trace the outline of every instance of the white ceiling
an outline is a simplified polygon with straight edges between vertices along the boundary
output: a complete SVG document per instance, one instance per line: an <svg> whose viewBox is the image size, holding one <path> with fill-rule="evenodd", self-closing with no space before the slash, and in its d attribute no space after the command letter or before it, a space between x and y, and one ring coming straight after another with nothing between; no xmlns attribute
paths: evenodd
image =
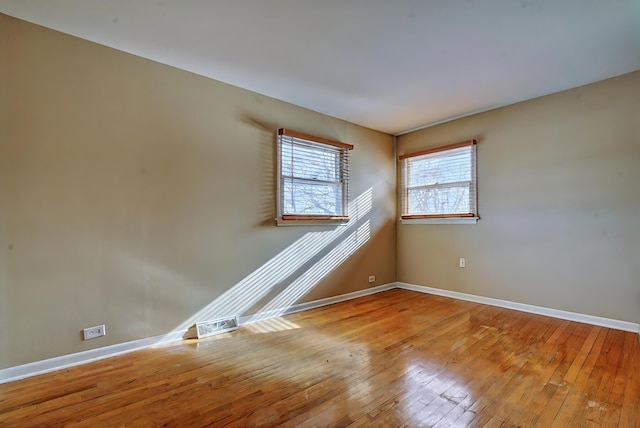
<svg viewBox="0 0 640 428"><path fill-rule="evenodd" d="M277 0L0 0L0 12L98 43L219 80L374 129L394 134L608 78L640 69L640 0Z"/></svg>

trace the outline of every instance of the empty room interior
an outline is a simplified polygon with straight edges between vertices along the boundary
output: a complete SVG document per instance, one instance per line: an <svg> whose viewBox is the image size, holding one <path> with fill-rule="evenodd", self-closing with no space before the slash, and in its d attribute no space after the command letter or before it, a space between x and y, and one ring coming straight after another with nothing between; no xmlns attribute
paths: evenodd
<svg viewBox="0 0 640 428"><path fill-rule="evenodd" d="M246 426L640 427L640 42L640 3L634 0L498 1L310 1L0 0L0 426Z"/></svg>

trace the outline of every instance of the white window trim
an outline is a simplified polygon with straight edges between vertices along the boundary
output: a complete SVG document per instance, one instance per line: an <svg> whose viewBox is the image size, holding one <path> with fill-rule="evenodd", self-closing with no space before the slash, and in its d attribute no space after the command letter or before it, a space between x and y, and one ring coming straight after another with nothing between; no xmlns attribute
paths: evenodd
<svg viewBox="0 0 640 428"><path fill-rule="evenodd" d="M307 220L309 219L301 220L284 220L279 217L275 219L277 226L293 227L298 226L327 226L332 227L339 226L343 226L347 225L350 220L348 219L321 219Z"/></svg>

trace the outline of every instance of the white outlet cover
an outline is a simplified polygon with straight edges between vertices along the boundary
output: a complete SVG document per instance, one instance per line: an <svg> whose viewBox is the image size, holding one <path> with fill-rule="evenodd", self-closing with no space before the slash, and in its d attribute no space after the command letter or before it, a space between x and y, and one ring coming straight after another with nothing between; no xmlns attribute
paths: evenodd
<svg viewBox="0 0 640 428"><path fill-rule="evenodd" d="M106 332L105 325L97 325L99 326L95 326L83 329L83 336L84 340L88 340L107 335L106 334Z"/></svg>

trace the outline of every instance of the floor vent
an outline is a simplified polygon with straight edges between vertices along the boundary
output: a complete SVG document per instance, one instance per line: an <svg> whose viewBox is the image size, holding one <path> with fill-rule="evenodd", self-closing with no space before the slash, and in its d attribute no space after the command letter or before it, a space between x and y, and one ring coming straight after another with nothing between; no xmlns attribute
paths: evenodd
<svg viewBox="0 0 640 428"><path fill-rule="evenodd" d="M238 324L237 317L233 316L234 317L223 318L215 320L204 321L202 322L197 322L195 326L196 328L196 334L197 338L202 338L214 335L220 333L235 330L238 328Z"/></svg>

